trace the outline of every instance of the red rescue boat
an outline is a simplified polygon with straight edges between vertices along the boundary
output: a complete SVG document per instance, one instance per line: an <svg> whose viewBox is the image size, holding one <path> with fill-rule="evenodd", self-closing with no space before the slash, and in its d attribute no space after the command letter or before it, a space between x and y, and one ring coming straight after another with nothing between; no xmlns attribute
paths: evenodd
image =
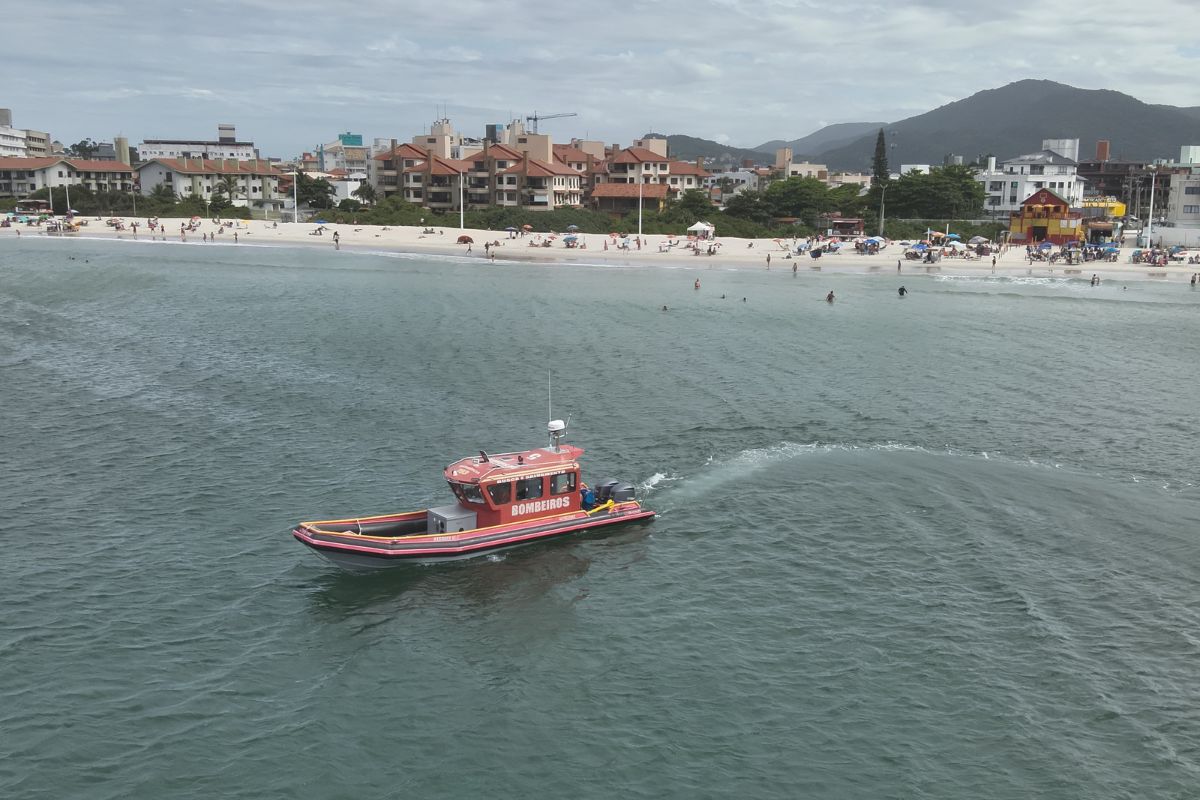
<svg viewBox="0 0 1200 800"><path fill-rule="evenodd" d="M490 455L481 450L478 456L460 459L446 467L443 474L457 500L454 504L405 513L298 523L292 532L295 538L339 566L361 570L392 566L401 563L424 563L467 558L582 531L591 531L619 524L653 519L655 512L644 509L636 499L633 484L610 480L589 488L581 479L579 459L584 450L560 442L567 429L563 420L549 422L550 447Z"/></svg>

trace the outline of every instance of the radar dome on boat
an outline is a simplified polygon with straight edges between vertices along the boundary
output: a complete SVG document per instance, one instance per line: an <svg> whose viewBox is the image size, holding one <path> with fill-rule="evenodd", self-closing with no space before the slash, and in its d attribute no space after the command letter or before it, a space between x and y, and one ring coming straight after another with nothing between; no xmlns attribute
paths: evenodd
<svg viewBox="0 0 1200 800"><path fill-rule="evenodd" d="M560 432L566 429L566 423L560 419L558 420L551 420L548 424L548 432L553 433Z"/></svg>

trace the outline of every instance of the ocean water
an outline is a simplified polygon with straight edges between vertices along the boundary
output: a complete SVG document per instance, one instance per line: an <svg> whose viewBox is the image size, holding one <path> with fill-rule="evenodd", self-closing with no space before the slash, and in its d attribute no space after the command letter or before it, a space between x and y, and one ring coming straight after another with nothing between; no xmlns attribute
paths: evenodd
<svg viewBox="0 0 1200 800"><path fill-rule="evenodd" d="M324 250L24 239L0 242L0 507L5 548L0 584L0 796L8 798L795 797L862 798L1194 798L1200 795L1200 510L1196 446L1200 425L1200 294L1183 285L1062 280L767 272L495 263ZM287 530L297 520L407 510L448 499L439 470L460 455L543 443L549 371L555 416L570 417L570 441L585 448L585 477L630 479L660 516L650 525L514 550L497 557L369 575L344 574L294 543Z"/></svg>

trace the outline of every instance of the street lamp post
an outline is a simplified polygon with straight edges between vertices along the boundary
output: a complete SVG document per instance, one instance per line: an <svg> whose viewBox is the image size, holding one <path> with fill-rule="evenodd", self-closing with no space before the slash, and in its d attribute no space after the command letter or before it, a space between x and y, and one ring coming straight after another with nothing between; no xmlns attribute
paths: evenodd
<svg viewBox="0 0 1200 800"><path fill-rule="evenodd" d="M1154 218L1155 182L1157 170L1151 170L1151 184L1150 191L1149 212L1146 237L1147 243L1147 247L1153 247L1153 242L1152 238Z"/></svg>
<svg viewBox="0 0 1200 800"><path fill-rule="evenodd" d="M638 236L640 240L642 233L643 207L643 178L640 174L639 176L638 215Z"/></svg>

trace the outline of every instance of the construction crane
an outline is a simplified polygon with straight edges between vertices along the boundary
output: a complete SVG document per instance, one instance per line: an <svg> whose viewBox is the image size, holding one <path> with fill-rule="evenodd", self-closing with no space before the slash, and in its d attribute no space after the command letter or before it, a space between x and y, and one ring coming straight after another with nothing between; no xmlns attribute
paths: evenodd
<svg viewBox="0 0 1200 800"><path fill-rule="evenodd" d="M538 124L540 120L547 120L552 119L578 116L577 112L556 113L552 114L540 115L535 111L533 114L526 117L527 122L533 123L531 133L538 134Z"/></svg>

